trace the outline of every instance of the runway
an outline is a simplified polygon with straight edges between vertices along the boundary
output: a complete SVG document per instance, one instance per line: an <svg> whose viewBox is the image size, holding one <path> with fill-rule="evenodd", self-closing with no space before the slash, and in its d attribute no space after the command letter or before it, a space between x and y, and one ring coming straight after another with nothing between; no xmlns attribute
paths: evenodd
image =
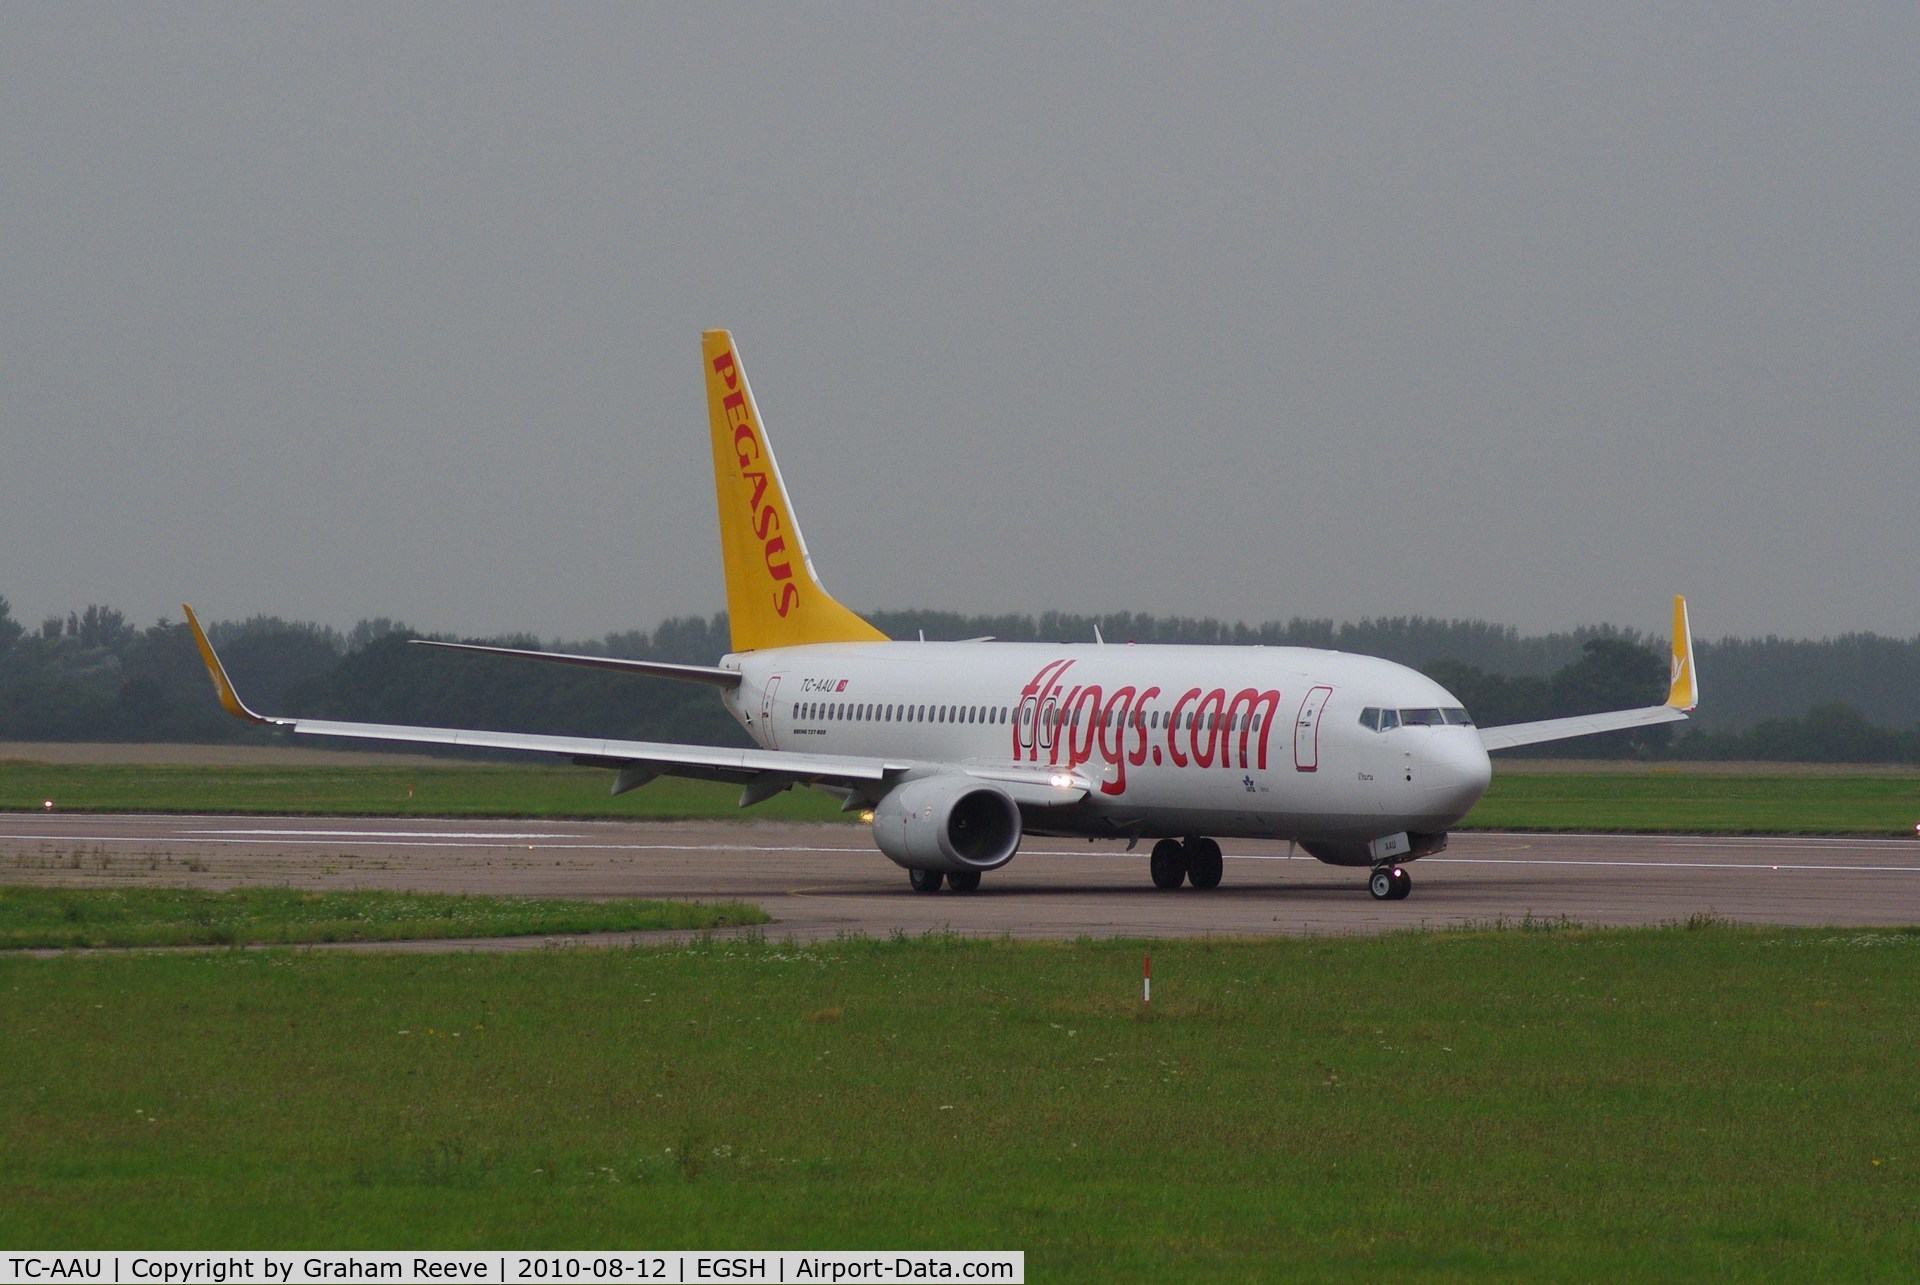
<svg viewBox="0 0 1920 1285"><path fill-rule="evenodd" d="M1517 834L1459 834L1446 853L1411 864L1415 889L1404 902L1374 902L1363 889L1365 871L1328 867L1275 844L1229 842L1224 885L1210 892L1156 890L1148 880L1144 847L1129 855L1119 843L1035 839L973 894L916 894L860 826L718 822L666 823L21 814L0 814L0 882L98 886L152 884L220 888L252 884L548 896L737 899L762 905L775 921L761 932L778 939L935 932L1035 938L1336 934L1560 917L1593 925L1657 924L1702 915L1755 924L1864 926L1920 924L1920 842L1908 840ZM545 942L459 943L496 948Z"/></svg>

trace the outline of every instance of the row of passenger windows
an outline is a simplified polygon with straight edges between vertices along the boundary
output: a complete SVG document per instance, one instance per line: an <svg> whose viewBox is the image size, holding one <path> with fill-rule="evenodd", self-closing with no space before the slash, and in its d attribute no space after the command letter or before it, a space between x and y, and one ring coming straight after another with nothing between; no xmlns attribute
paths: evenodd
<svg viewBox="0 0 1920 1285"><path fill-rule="evenodd" d="M875 703L809 702L796 706L795 718L801 721L836 721L1003 724L1008 721L1009 711L1003 707L904 705Z"/></svg>
<svg viewBox="0 0 1920 1285"><path fill-rule="evenodd" d="M1013 715L1008 708L940 705L901 705L886 703L806 702L796 705L795 719L802 722L835 721L994 724L1006 724ZM1263 720L1256 714L1239 714L1230 718L1217 712L1202 716L1188 711L1177 721L1184 730L1194 728L1259 731ZM1140 729L1172 728L1177 722L1172 713L1135 711L1124 722ZM1069 721L1075 728L1082 724L1081 710L1076 708L1070 720L1056 707L1051 710L1051 724L1057 727ZM1122 714L1117 710L1102 711L1096 722L1105 729L1122 725ZM1036 722L1036 712L1033 706L1024 706L1023 722Z"/></svg>
<svg viewBox="0 0 1920 1285"><path fill-rule="evenodd" d="M1376 731L1386 731L1402 726L1434 726L1449 725L1472 726L1472 720L1464 708L1387 709L1368 707L1361 712L1359 719L1361 725Z"/></svg>

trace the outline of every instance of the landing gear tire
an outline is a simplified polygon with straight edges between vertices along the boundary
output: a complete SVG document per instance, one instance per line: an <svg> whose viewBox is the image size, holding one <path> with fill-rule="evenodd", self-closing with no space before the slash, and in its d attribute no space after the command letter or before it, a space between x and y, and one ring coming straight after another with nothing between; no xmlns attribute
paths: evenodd
<svg viewBox="0 0 1920 1285"><path fill-rule="evenodd" d="M1392 900L1397 885L1391 870L1385 867L1377 867L1372 872L1369 879L1368 888L1371 896L1378 901Z"/></svg>
<svg viewBox="0 0 1920 1285"><path fill-rule="evenodd" d="M1179 841L1170 838L1157 841L1150 854L1150 872L1155 888L1170 890L1179 888L1187 876L1188 860L1186 849Z"/></svg>
<svg viewBox="0 0 1920 1285"><path fill-rule="evenodd" d="M1219 886L1223 876L1223 858L1219 843L1207 838L1195 838L1186 843L1188 881L1195 890L1210 890Z"/></svg>
<svg viewBox="0 0 1920 1285"><path fill-rule="evenodd" d="M1404 900L1411 891L1411 876L1401 867L1375 867L1369 879L1368 889L1374 900Z"/></svg>
<svg viewBox="0 0 1920 1285"><path fill-rule="evenodd" d="M946 877L947 886L955 893L971 893L979 888L981 881L981 872L977 870L949 872Z"/></svg>
<svg viewBox="0 0 1920 1285"><path fill-rule="evenodd" d="M944 873L937 870L910 869L908 873L910 885L916 893L933 893L939 891L943 883Z"/></svg>

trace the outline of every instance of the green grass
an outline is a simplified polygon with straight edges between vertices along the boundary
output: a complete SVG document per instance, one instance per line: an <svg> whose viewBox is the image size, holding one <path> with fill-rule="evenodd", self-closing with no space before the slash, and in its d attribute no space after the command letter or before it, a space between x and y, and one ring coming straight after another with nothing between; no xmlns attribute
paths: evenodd
<svg viewBox="0 0 1920 1285"><path fill-rule="evenodd" d="M609 796L610 772L543 765L488 765L221 767L50 764L0 762L0 810L40 810L49 799L62 811L683 819L728 818L824 821L846 819L837 801L814 790L794 789L750 810L739 810L736 786L665 778L619 797ZM1920 818L1920 774L1728 771L1721 768L1669 765L1636 772L1522 768L1497 762L1492 788L1460 829L1601 830L1670 832L1911 835Z"/></svg>
<svg viewBox="0 0 1920 1285"><path fill-rule="evenodd" d="M241 888L222 892L170 888L86 889L0 885L0 948L280 944L709 928L770 922L765 911L744 903L707 904L630 899L595 901L529 897L495 897L380 891L312 891L272 887Z"/></svg>
<svg viewBox="0 0 1920 1285"><path fill-rule="evenodd" d="M0 762L0 810L39 810L50 799L62 811L228 813L331 815L643 818L661 820L739 815L768 820L827 820L841 817L838 801L816 791L793 789L745 813L738 808L739 786L666 778L617 797L608 794L615 775L607 771L540 764L484 765L234 767L52 764Z"/></svg>
<svg viewBox="0 0 1920 1285"><path fill-rule="evenodd" d="M1920 1059L1920 933L1733 929L1413 933L1360 938L1154 944L1154 1012L1139 1011L1139 944L1036 945L923 939L794 946L710 942L694 948L431 956L260 952L1 960L0 1244L12 1247L980 1247L1025 1249L1032 1278L1046 1281L1403 1274L1545 1278L1900 1278L1920 1259L1920 1104L1912 1074Z"/></svg>
<svg viewBox="0 0 1920 1285"><path fill-rule="evenodd" d="M1490 791L1457 829L1495 829L1802 834L1912 835L1920 817L1920 775L1845 775L1826 772L1743 774L1670 768L1641 773L1514 772L1497 763Z"/></svg>

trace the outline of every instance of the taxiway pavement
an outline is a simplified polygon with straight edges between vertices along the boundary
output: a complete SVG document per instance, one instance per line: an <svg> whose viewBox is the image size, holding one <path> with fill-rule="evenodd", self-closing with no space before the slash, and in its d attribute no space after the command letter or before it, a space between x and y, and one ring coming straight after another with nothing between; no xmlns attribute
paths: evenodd
<svg viewBox="0 0 1920 1285"><path fill-rule="evenodd" d="M1862 926L1920 924L1920 841L1897 839L1498 834L1457 834L1447 852L1409 865L1415 888L1404 902L1375 902L1364 892L1365 871L1327 867L1278 843L1228 842L1225 882L1213 892L1155 890L1148 879L1144 847L1127 854L1120 843L1029 839L1011 865L988 875L974 894L916 894L859 825L716 822L662 823L0 813L0 883L226 887L254 884L522 895L744 900L764 907L775 922L759 931L775 939L938 932L1046 939L1348 933L1561 917L1593 925L1655 924L1704 915L1757 924ZM432 948L545 945L537 940L431 943ZM603 940L628 941L651 936L615 934Z"/></svg>

